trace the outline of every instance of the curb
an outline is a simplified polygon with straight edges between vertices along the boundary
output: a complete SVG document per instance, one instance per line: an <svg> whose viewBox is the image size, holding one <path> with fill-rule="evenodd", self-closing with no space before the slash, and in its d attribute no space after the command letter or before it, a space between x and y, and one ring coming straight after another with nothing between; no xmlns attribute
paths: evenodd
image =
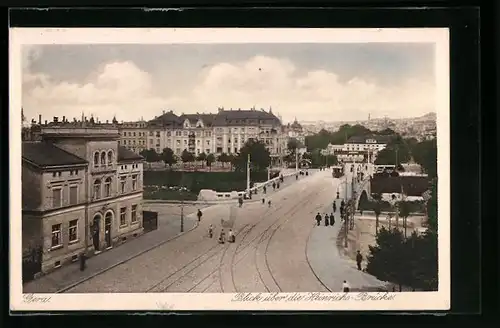
<svg viewBox="0 0 500 328"><path fill-rule="evenodd" d="M182 236L195 229L199 226L199 222L196 220L194 226L188 230L178 234L166 240L162 241L155 245L146 249L142 250L138 253L128 258L113 264L108 267L101 270L89 276L79 280L78 281L60 289L54 292L57 293L63 293L68 290L92 278L105 272L110 270L115 267L133 259L145 253L163 245Z"/></svg>

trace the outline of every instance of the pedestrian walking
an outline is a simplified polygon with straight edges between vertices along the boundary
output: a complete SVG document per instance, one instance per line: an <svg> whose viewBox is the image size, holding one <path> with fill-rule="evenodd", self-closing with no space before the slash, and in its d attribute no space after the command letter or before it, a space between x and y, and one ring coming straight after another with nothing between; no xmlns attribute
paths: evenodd
<svg viewBox="0 0 500 328"><path fill-rule="evenodd" d="M317 226L320 226L322 217L321 216L319 212L318 212L315 218L317 222Z"/></svg>
<svg viewBox="0 0 500 328"><path fill-rule="evenodd" d="M346 280L344 280L343 283L342 288L343 292L347 292L346 293L350 291L350 287Z"/></svg>
<svg viewBox="0 0 500 328"><path fill-rule="evenodd" d="M210 238L214 237L213 236L213 226L214 225L210 224L208 230L209 239Z"/></svg>
<svg viewBox="0 0 500 328"><path fill-rule="evenodd" d="M199 223L201 220L202 215L203 215L200 209L199 208L197 213L198 221Z"/></svg>
<svg viewBox="0 0 500 328"><path fill-rule="evenodd" d="M274 181L272 185L274 191L276 188L276 184Z"/></svg>
<svg viewBox="0 0 500 328"><path fill-rule="evenodd" d="M333 226L334 226L335 222L334 215L335 214L331 213L330 218L330 225Z"/></svg>
<svg viewBox="0 0 500 328"><path fill-rule="evenodd" d="M243 202L243 200L241 196L238 200L239 206L241 209Z"/></svg>
<svg viewBox="0 0 500 328"><path fill-rule="evenodd" d="M325 226L329 226L329 218L328 214L325 214L324 220L325 224Z"/></svg>
<svg viewBox="0 0 500 328"><path fill-rule="evenodd" d="M228 236L228 240L230 243L234 243L235 241L235 236L232 230L233 229L229 229Z"/></svg>
<svg viewBox="0 0 500 328"><path fill-rule="evenodd" d="M362 271L361 265L363 257L362 256L359 250L357 251L356 260L358 270Z"/></svg>
<svg viewBox="0 0 500 328"><path fill-rule="evenodd" d="M263 193L266 194L267 190L265 185L263 188Z"/></svg>
<svg viewBox="0 0 500 328"><path fill-rule="evenodd" d="M262 198L262 204L265 204L265 198Z"/></svg>
<svg viewBox="0 0 500 328"><path fill-rule="evenodd" d="M219 243L224 244L225 242L225 234L224 229L221 229L219 240Z"/></svg>
<svg viewBox="0 0 500 328"><path fill-rule="evenodd" d="M277 183L276 188L279 189L280 187L280 183Z"/></svg>
<svg viewBox="0 0 500 328"><path fill-rule="evenodd" d="M333 212L336 212L337 206L336 207L336 203L334 200L333 205Z"/></svg>
<svg viewBox="0 0 500 328"><path fill-rule="evenodd" d="M268 207L271 207L271 200L269 200L268 203Z"/></svg>

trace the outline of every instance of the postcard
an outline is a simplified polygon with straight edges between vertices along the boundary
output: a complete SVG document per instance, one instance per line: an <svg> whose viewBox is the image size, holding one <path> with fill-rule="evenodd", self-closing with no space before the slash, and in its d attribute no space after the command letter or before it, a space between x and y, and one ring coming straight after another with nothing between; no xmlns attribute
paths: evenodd
<svg viewBox="0 0 500 328"><path fill-rule="evenodd" d="M266 29L10 28L10 298L12 311L86 311L276 310L307 311L444 310L450 308L450 239L449 30L441 28L381 29Z"/></svg>

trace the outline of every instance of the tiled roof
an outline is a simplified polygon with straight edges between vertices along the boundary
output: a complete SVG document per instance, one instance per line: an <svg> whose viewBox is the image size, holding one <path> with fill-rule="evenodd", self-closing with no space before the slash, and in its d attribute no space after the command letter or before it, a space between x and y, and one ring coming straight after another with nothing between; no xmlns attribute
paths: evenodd
<svg viewBox="0 0 500 328"><path fill-rule="evenodd" d="M143 160L143 157L129 150L122 146L118 146L118 161L135 160Z"/></svg>
<svg viewBox="0 0 500 328"><path fill-rule="evenodd" d="M425 191L429 189L429 180L427 177L419 176L406 176L394 177L374 176L371 180L371 193L401 193L402 188L407 196L421 196Z"/></svg>
<svg viewBox="0 0 500 328"><path fill-rule="evenodd" d="M68 152L48 142L22 142L22 158L38 166L43 167L71 165L79 164L83 165L88 163L86 160Z"/></svg>
<svg viewBox="0 0 500 328"><path fill-rule="evenodd" d="M347 143L362 144L366 143L366 140L373 139L377 141L377 143L381 144L384 143L388 143L390 140L391 139L387 136L351 136L347 141Z"/></svg>
<svg viewBox="0 0 500 328"><path fill-rule="evenodd" d="M198 121L199 120L201 120L205 126L209 127L212 126L215 118L216 114L184 114L180 116L180 122L184 122L185 118L189 120L190 124L194 126Z"/></svg>
<svg viewBox="0 0 500 328"><path fill-rule="evenodd" d="M224 110L219 112L216 116L214 121L214 125L219 126L229 126L240 125L245 124L246 125L271 124L275 125L280 124L280 120L274 114L267 112L263 110L239 110Z"/></svg>

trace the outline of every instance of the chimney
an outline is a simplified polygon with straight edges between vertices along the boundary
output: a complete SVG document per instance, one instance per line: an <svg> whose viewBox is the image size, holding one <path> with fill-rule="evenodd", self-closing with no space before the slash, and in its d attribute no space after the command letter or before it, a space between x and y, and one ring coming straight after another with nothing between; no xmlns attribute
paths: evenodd
<svg viewBox="0 0 500 328"><path fill-rule="evenodd" d="M45 125L49 124L48 123L46 119L45 121Z"/></svg>
<svg viewBox="0 0 500 328"><path fill-rule="evenodd" d="M62 121L64 124L66 122L66 118L67 117L63 116Z"/></svg>
<svg viewBox="0 0 500 328"><path fill-rule="evenodd" d="M110 121L106 120L106 124L110 123L108 122Z"/></svg>
<svg viewBox="0 0 500 328"><path fill-rule="evenodd" d="M53 117L53 122L56 123L58 123L58 117L56 116Z"/></svg>
<svg viewBox="0 0 500 328"><path fill-rule="evenodd" d="M39 114L39 122L38 122L41 126L42 120L42 116L43 115Z"/></svg>

